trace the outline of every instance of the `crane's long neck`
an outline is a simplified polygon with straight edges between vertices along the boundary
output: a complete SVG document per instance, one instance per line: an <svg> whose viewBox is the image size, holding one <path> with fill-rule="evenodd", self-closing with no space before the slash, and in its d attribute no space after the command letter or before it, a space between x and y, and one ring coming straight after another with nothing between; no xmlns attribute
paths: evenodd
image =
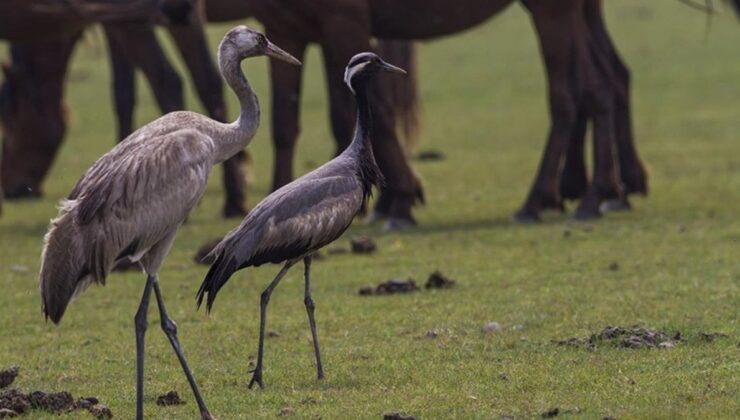
<svg viewBox="0 0 740 420"><path fill-rule="evenodd" d="M260 114L260 109L257 97L240 68L241 58L229 45L221 45L219 51L219 63L221 72L227 83L237 96L240 106L240 115L236 121L225 126L224 131L220 133L217 145L216 158L218 162L224 161L246 147L251 141L259 126Z"/></svg>
<svg viewBox="0 0 740 420"><path fill-rule="evenodd" d="M372 118L367 89L364 79L353 85L357 103L357 119L354 137L347 151L358 163L358 174L369 191L370 185L378 185L383 182L383 176L378 166L373 152L372 141L373 130L372 127Z"/></svg>

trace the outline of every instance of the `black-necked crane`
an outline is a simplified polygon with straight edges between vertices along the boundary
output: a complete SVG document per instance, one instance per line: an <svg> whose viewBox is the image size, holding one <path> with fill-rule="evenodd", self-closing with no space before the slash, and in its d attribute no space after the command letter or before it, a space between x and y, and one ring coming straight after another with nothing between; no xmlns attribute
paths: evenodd
<svg viewBox="0 0 740 420"><path fill-rule="evenodd" d="M237 270L266 263L285 263L274 279L261 294L258 358L249 387L256 383L264 389L262 375L264 339L267 306L273 290L291 267L302 259L304 263L305 295L304 302L307 310L316 360L318 379L324 378L314 315L315 305L311 296L310 283L311 254L339 237L349 226L371 193L371 187L382 183L382 175L375 161L371 144L371 122L366 85L371 76L380 71L406 73L401 69L385 62L373 53L360 53L350 60L345 71L345 82L356 96L358 116L353 140L345 151L327 163L270 194L255 207L237 228L231 231L214 249L210 255L214 260L201 286L197 296L199 307L207 293L207 310L210 311L219 290Z"/></svg>
<svg viewBox="0 0 740 420"><path fill-rule="evenodd" d="M171 246L178 228L203 194L212 167L232 156L249 144L258 127L260 114L258 101L239 65L247 57L267 55L295 64L300 62L273 44L262 34L241 25L229 31L220 43L218 57L221 73L238 98L241 108L239 118L231 124L224 124L193 112L172 112L139 129L95 162L82 177L66 200L62 202L59 216L51 222L42 255L40 286L44 314L55 323L59 323L70 300L92 283L103 283L117 261L127 258L140 264L147 276L146 284L135 319L136 337L136 418L143 418L143 381L144 337L151 291L155 292L160 314L161 327L171 343L193 391L202 417L211 418L181 349L175 324L168 316L158 283L158 271Z"/></svg>

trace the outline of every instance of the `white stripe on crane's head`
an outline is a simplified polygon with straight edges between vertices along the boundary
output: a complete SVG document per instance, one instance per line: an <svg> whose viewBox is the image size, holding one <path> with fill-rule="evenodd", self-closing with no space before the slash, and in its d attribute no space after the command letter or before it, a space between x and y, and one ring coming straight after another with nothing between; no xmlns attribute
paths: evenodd
<svg viewBox="0 0 740 420"><path fill-rule="evenodd" d="M378 56L372 53L367 52L365 53L361 53L354 56L350 59L345 71L344 80L352 92L355 93L352 83L353 78L364 72L368 65L380 61Z"/></svg>

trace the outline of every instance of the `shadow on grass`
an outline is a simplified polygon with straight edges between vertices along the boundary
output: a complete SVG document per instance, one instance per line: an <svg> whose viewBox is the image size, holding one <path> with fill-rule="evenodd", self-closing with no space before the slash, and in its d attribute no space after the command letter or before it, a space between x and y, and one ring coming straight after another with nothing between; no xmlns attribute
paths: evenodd
<svg viewBox="0 0 740 420"><path fill-rule="evenodd" d="M398 235L425 235L452 232L465 232L482 230L505 229L532 229L545 226L560 225L565 226L573 223L567 215L559 215L556 217L547 217L536 223L525 224L517 222L511 218L500 217L491 219L451 220L436 224L421 223L416 227L398 231L386 231L382 229L380 224L366 225L360 225L354 230L358 233L371 233L375 236Z"/></svg>

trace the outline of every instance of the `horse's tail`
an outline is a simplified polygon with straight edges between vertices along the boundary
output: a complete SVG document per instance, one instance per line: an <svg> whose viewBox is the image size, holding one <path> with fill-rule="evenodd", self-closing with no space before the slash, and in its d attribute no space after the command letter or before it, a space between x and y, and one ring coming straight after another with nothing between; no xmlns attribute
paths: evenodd
<svg viewBox="0 0 740 420"><path fill-rule="evenodd" d="M408 71L406 77L395 77L383 78L386 82L386 95L391 101L397 122L403 134L402 144L408 154L417 144L419 127L418 76L416 58L416 48L413 42L388 40L379 40L377 47L378 53L387 61Z"/></svg>

